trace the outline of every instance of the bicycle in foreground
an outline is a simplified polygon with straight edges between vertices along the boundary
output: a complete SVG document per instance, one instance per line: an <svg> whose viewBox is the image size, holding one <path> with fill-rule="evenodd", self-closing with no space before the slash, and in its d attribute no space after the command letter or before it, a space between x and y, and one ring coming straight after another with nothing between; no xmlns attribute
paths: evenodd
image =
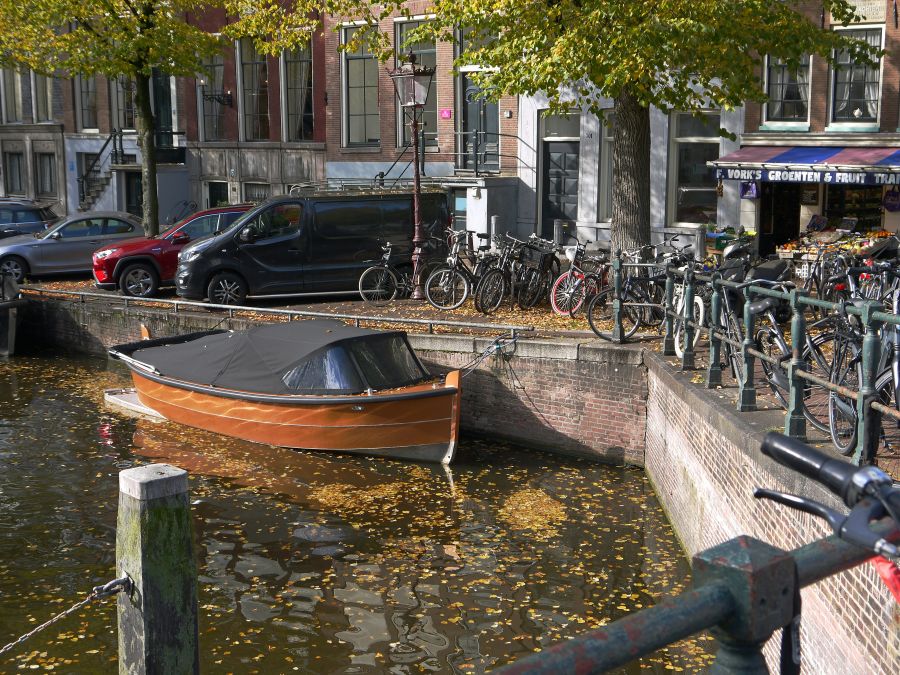
<svg viewBox="0 0 900 675"><path fill-rule="evenodd" d="M799 673L802 652L799 645L800 589L881 555L896 567L900 553L900 489L884 472L873 466L859 467L821 452L785 435L768 433L760 450L778 463L818 483L837 496L849 510L846 515L809 498L758 488L752 495L825 520L834 534L788 553L744 535L699 553L693 560L694 589L528 657L496 671L503 675L606 672L712 626L719 641L714 671L721 673L767 672L762 647L776 631L782 629L781 664L783 673ZM900 601L900 588L891 585L892 591Z"/></svg>

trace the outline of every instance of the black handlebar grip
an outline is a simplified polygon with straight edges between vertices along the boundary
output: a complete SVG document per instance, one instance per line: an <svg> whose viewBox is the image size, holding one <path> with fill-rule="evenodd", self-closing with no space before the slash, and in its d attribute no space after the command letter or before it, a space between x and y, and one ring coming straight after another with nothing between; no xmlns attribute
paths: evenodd
<svg viewBox="0 0 900 675"><path fill-rule="evenodd" d="M800 441L776 432L769 432L762 442L761 451L775 461L796 471L822 484L845 501L854 473L860 468L847 462L837 459L811 447Z"/></svg>

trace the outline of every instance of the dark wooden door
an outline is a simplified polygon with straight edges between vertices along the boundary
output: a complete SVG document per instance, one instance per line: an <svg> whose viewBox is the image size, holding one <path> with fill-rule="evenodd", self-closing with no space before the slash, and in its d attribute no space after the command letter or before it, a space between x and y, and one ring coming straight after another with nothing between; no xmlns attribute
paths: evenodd
<svg viewBox="0 0 900 675"><path fill-rule="evenodd" d="M555 219L573 221L577 220L579 172L580 143L575 141L545 141L543 145L542 176L541 236L548 239L553 239L553 224Z"/></svg>

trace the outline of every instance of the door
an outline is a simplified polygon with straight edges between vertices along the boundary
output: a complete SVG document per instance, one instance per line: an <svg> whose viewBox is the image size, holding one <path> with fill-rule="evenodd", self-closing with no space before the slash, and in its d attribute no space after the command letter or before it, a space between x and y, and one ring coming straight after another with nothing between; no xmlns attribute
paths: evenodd
<svg viewBox="0 0 900 675"><path fill-rule="evenodd" d="M577 220L579 175L580 145L579 141L557 141L543 141L542 178L541 236L547 239L553 239L554 229L554 220L559 219L571 221Z"/></svg>
<svg viewBox="0 0 900 675"><path fill-rule="evenodd" d="M307 249L303 226L303 201L276 203L258 214L241 228L237 236L237 256L241 270L249 283L251 295L269 295L294 294L303 292L302 268L306 259Z"/></svg>
<svg viewBox="0 0 900 675"><path fill-rule="evenodd" d="M82 218L68 223L56 231L59 237L41 239L39 248L40 272L90 271L92 267L92 253L107 243L103 237L104 218Z"/></svg>
<svg viewBox="0 0 900 675"><path fill-rule="evenodd" d="M211 181L207 183L207 208L211 208L228 205L228 186L227 182L219 181Z"/></svg>
<svg viewBox="0 0 900 675"><path fill-rule="evenodd" d="M481 89L473 83L467 74L463 73L460 78L462 95L461 110L461 149L460 167L476 171L499 171L499 110L497 101L487 101Z"/></svg>
<svg viewBox="0 0 900 675"><path fill-rule="evenodd" d="M800 213L800 198L803 184L795 183L777 183L761 182L759 238L759 255L767 255L775 252L775 248L799 237Z"/></svg>
<svg viewBox="0 0 900 675"><path fill-rule="evenodd" d="M360 274L382 256L381 243L383 239L381 232L382 215L378 199L364 198L317 202L314 206L314 221L310 233L310 257L308 266L304 271L311 292L351 291L357 288ZM411 238L411 200L406 198L406 218L410 224L404 241L389 236L385 239L391 242L395 250L401 248Z"/></svg>
<svg viewBox="0 0 900 675"><path fill-rule="evenodd" d="M142 180L140 172L124 172L125 192L125 211L142 218L143 208L143 203Z"/></svg>

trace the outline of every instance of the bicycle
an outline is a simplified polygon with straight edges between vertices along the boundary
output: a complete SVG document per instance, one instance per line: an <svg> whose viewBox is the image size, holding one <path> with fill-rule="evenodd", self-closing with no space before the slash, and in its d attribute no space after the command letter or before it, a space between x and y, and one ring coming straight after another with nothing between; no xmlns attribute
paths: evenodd
<svg viewBox="0 0 900 675"><path fill-rule="evenodd" d="M426 297L429 303L437 309L450 310L460 307L467 299L485 272L496 263L497 256L489 251L489 246L482 247L476 252L471 252L471 246L466 246L466 239L470 233L466 231L451 231L449 235L450 243L450 252L444 265L439 266L428 276L425 286ZM465 258L474 259L475 263L471 268L464 262Z"/></svg>
<svg viewBox="0 0 900 675"><path fill-rule="evenodd" d="M507 233L500 237L495 237L495 242L500 250L497 264L483 275L475 290L474 298L476 309L485 314L490 314L497 310L505 297L514 297L522 280L524 268L519 259L521 249L525 246L526 242L516 239Z"/></svg>
<svg viewBox="0 0 900 675"><path fill-rule="evenodd" d="M395 299L409 297L414 289L415 283L413 276L413 269L407 264L398 266L391 263L392 247L391 242L385 242L381 247L383 254L380 261L363 271L359 278L358 289L361 296L364 301L375 306L383 306ZM435 262L425 261L422 276L427 279ZM442 239L434 237L428 237L432 241L444 243Z"/></svg>
<svg viewBox="0 0 900 675"><path fill-rule="evenodd" d="M587 301L608 285L608 269L605 264L609 261L605 256L586 256L586 245L590 241L580 242L576 239L576 246L565 247L564 254L570 262L570 268L556 278L551 287L550 297L552 310L557 314L562 315L568 314L573 318ZM593 271L586 271L589 266L596 269Z"/></svg>
<svg viewBox="0 0 900 675"><path fill-rule="evenodd" d="M559 272L559 262L556 256L557 247L552 241L540 238L537 234L532 234L520 251L519 261L523 267L522 274L516 297L517 304L523 309L531 308L547 297L552 281Z"/></svg>

